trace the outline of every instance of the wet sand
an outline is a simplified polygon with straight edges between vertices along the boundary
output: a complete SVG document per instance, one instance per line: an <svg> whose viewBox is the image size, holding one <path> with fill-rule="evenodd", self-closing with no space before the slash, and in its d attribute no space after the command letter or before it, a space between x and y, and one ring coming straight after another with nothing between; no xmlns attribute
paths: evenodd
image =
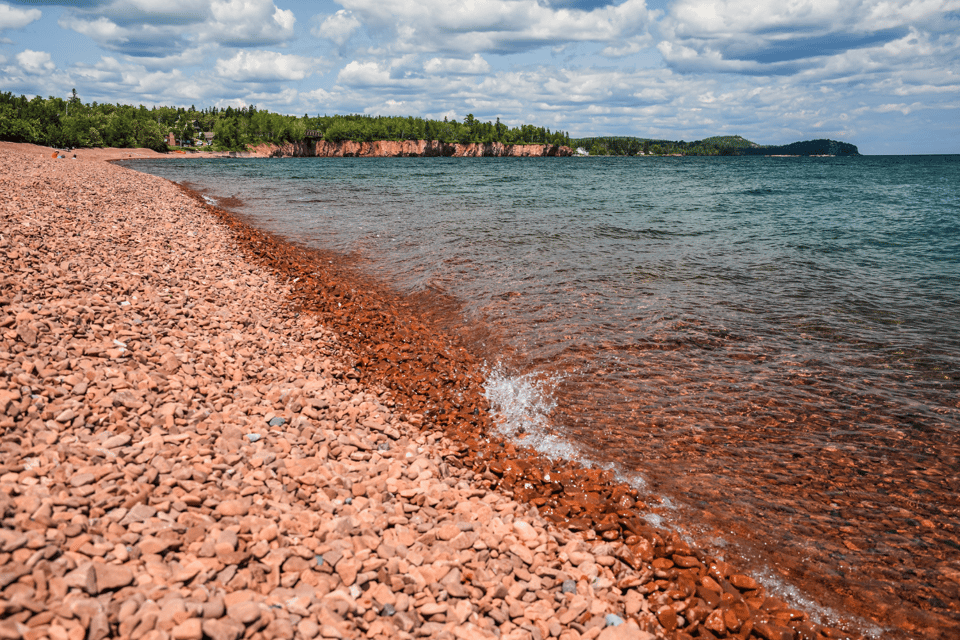
<svg viewBox="0 0 960 640"><path fill-rule="evenodd" d="M0 475L2 630L12 637L160 638L395 637L628 638L673 637L840 638L850 634L816 624L743 573L645 522L639 494L596 471L551 463L492 437L478 364L464 346L417 315L416 303L377 288L336 259L265 234L171 183L102 162L130 157L164 157L145 150L81 150L56 160L48 148L0 143L3 218L0 364L6 373L0 392Z"/></svg>

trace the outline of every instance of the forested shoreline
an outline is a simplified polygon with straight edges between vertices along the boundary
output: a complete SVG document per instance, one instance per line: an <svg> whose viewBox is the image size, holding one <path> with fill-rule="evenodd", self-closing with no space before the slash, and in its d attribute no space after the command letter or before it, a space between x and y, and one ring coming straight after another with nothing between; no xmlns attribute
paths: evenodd
<svg viewBox="0 0 960 640"><path fill-rule="evenodd" d="M556 145L581 149L593 156L681 155L687 156L760 155L859 155L856 145L830 140L811 140L782 146L760 145L739 136L717 136L691 142L616 136L571 138L567 132L527 124L511 127L498 120L482 122L469 113L462 121L445 118L441 121L417 117L353 115L291 116L258 109L253 105L237 108L154 107L82 102L75 92L68 98L15 96L10 92L0 93L0 140L31 143L58 148L114 147L119 148L147 148L160 152L182 147L191 148L208 145L207 149L223 151L244 151L251 146L267 144L279 145L306 141L357 142L421 140L451 144Z"/></svg>
<svg viewBox="0 0 960 640"><path fill-rule="evenodd" d="M777 155L795 155L804 156L827 155L860 155L857 147L853 144L824 139L796 142L786 145L761 145L750 141L740 136L718 136L690 142L630 137L612 137L608 136L572 139L570 144L586 151L592 156L680 155L687 156Z"/></svg>
<svg viewBox="0 0 960 640"><path fill-rule="evenodd" d="M500 122L481 122L470 113L461 121L446 119L441 121L415 117L354 115L290 116L257 109L254 105L238 108L152 107L113 104L83 103L75 93L68 99L17 96L0 92L0 140L31 143L60 148L108 147L129 148L139 147L168 152L169 134L181 145L191 147L204 144L203 132L214 133L211 147L215 150L242 151L252 144L300 142L308 138L338 142L346 141L367 142L379 140L422 140L455 143L551 144L570 146L569 133L528 124L512 127Z"/></svg>

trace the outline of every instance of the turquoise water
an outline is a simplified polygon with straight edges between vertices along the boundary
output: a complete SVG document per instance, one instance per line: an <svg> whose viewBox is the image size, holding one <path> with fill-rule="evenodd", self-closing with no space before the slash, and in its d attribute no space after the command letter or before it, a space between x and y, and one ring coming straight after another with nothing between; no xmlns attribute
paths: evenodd
<svg viewBox="0 0 960 640"><path fill-rule="evenodd" d="M857 610L902 634L930 637L960 622L960 236L960 156L825 158L284 159L134 161L124 165L191 185L214 199L239 198L238 210L256 224L312 245L348 254L385 283L403 291L436 291L458 299L460 311L451 328L469 334L481 325L497 339L474 345L489 362L488 395L502 418L502 432L547 453L610 467L648 492L656 515L701 543L747 559L783 590L798 584L805 598L843 609L846 595L864 604Z"/></svg>

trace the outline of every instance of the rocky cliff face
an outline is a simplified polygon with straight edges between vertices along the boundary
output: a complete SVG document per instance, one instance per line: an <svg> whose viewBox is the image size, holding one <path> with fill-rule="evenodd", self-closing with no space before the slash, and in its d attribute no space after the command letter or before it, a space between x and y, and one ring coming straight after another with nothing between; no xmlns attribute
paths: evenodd
<svg viewBox="0 0 960 640"><path fill-rule="evenodd" d="M307 141L278 145L268 144L258 145L250 148L251 155L255 157L541 157L570 156L575 152L569 147L557 145L507 145L500 143L477 143L465 144L420 140L408 140L406 141L343 142Z"/></svg>

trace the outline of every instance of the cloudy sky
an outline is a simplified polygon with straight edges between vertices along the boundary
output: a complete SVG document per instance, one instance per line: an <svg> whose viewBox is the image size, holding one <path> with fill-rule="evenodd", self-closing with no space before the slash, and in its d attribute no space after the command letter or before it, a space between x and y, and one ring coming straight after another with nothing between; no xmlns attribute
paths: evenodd
<svg viewBox="0 0 960 640"><path fill-rule="evenodd" d="M290 115L354 113L462 118L469 112L479 119L543 125L575 136L624 135L692 140L712 135L738 135L769 144L824 137L853 142L864 153L960 153L960 0L325 0L0 0L0 90L17 94L67 96L74 87L84 101L207 107L251 104Z"/></svg>

